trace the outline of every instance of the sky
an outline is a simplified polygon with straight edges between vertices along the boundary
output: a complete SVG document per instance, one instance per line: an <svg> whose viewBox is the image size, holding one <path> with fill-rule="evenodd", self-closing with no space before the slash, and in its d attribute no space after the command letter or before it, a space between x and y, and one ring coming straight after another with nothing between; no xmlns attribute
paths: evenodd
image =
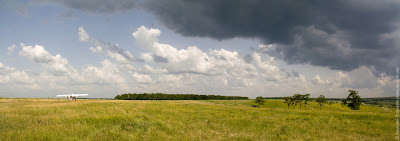
<svg viewBox="0 0 400 141"><path fill-rule="evenodd" d="M279 97L292 95L296 93L304 94L309 93L313 97L323 96L334 98L342 98L347 97L349 89L359 91L360 97L380 97L395 96L396 70L400 63L400 0L340 0L326 1L312 0L308 1L288 0L283 1L263 0L246 1L226 0L206 0L198 1L176 0L161 1L155 0L24 0L20 1L0 0L0 97L21 97L34 98L53 97L58 94L79 93L88 93L90 98L112 98L119 94L128 93L168 93L217 95L257 97Z"/></svg>

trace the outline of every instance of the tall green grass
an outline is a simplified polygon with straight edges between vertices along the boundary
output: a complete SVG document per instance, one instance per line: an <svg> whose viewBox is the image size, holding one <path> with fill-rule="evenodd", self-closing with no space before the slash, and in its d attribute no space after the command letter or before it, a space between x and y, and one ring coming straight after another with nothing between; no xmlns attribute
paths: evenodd
<svg viewBox="0 0 400 141"><path fill-rule="evenodd" d="M287 105L281 100L266 100L265 104L259 108L252 108L253 100L225 100L183 101L135 101L113 100L98 100L78 99L78 101L67 101L63 99L0 99L0 140L394 140L395 130L395 109L367 105L361 106L361 110L355 111L349 109L338 104L326 105L320 111L318 103L311 102L306 108L287 109Z"/></svg>

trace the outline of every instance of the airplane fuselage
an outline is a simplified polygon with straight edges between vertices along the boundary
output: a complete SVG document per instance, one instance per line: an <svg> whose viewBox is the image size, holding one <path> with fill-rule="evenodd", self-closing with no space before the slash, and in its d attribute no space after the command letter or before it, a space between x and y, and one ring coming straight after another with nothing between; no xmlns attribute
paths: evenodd
<svg viewBox="0 0 400 141"><path fill-rule="evenodd" d="M68 101L73 100L77 101L76 100L78 96L88 96L88 94L68 94L66 95L57 95L57 97L66 97L66 98Z"/></svg>

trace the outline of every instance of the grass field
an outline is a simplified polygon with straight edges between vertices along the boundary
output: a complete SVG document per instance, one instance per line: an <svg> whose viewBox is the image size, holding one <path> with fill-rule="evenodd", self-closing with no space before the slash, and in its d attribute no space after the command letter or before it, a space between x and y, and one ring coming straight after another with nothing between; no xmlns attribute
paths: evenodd
<svg viewBox="0 0 400 141"><path fill-rule="evenodd" d="M395 134L395 109L367 105L363 105L359 111L353 111L339 104L325 105L321 111L318 105L312 101L306 109L290 109L280 100L266 100L265 105L260 108L252 108L253 100L236 100L228 101L220 100L198 101L191 100L183 101L135 101L113 100L100 100L78 99L78 101L67 101L63 99L0 99L0 140L352 140L394 140Z"/></svg>

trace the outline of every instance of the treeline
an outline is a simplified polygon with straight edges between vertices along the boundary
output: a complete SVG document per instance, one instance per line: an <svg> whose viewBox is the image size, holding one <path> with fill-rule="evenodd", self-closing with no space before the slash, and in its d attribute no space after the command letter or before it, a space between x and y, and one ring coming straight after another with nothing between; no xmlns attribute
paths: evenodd
<svg viewBox="0 0 400 141"><path fill-rule="evenodd" d="M395 107L396 103L396 97L377 97L375 98L362 98L362 101L364 104L375 105L382 107L384 106L391 107ZM326 98L326 100L331 101L335 101L339 102L343 100L344 99L338 98ZM310 100L314 100L312 99L310 98Z"/></svg>
<svg viewBox="0 0 400 141"><path fill-rule="evenodd" d="M232 100L249 99L248 97L234 96L229 96L211 95L207 95L187 94L173 94L153 93L146 93L140 94L132 93L134 94L128 93L130 94L124 94L118 95L114 98L120 100Z"/></svg>
<svg viewBox="0 0 400 141"><path fill-rule="evenodd" d="M396 106L396 97L382 97L380 98L363 98L362 101L363 103L373 105L377 105L381 107L385 106L394 107Z"/></svg>
<svg viewBox="0 0 400 141"><path fill-rule="evenodd" d="M332 104L330 103L328 103L327 100L324 95L320 95L318 98L312 99L309 98L310 94L295 94L291 96L284 97L284 103L286 103L288 107L289 110L290 106L293 106L293 110L298 104L300 106L300 110L302 105L306 108L308 104L308 101L312 101L311 100L316 102L320 104L320 110L322 106L327 103L330 105ZM362 99L361 98L358 94L358 91L350 90L348 90L349 94L347 98L342 100L341 106L346 106L353 110L359 110L362 103ZM255 102L255 103L259 103L259 102L258 100L257 102L258 96ZM261 97L260 97L261 99L263 98Z"/></svg>
<svg viewBox="0 0 400 141"><path fill-rule="evenodd" d="M300 110L303 103L305 106L306 107L308 103L310 94L303 94L305 95L299 94L294 94L293 96L289 96L284 98L285 99L284 103L286 103L288 107L288 108L292 105L293 105L293 109L298 105L300 105Z"/></svg>

